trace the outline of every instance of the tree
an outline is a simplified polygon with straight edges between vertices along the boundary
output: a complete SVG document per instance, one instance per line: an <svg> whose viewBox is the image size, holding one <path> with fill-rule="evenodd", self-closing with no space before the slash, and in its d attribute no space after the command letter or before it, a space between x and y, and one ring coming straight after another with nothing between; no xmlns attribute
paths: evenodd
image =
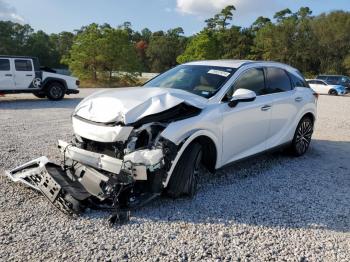
<svg viewBox="0 0 350 262"><path fill-rule="evenodd" d="M271 24L272 23L270 19L262 16L261 16L259 17L258 17L256 21L253 23L251 27L252 31L258 31L262 28L266 26Z"/></svg>
<svg viewBox="0 0 350 262"><path fill-rule="evenodd" d="M73 44L68 57L65 57L62 61L68 65L70 69L74 74L82 79L92 79L96 81L98 78L97 74L98 70L101 66L103 58L101 54L102 34L100 29L97 24L90 24L89 26L82 28L76 37Z"/></svg>
<svg viewBox="0 0 350 262"><path fill-rule="evenodd" d="M217 40L213 34L209 32L203 32L201 33L196 35L189 43L186 48L185 52L181 55L177 57L177 62L181 64L187 62L197 60L214 59L219 58L220 55L217 46Z"/></svg>
<svg viewBox="0 0 350 262"><path fill-rule="evenodd" d="M162 72L170 68L175 66L177 64L176 59L183 51L185 47L186 41L184 37L182 36L183 32L183 28L176 28L174 29L170 29L166 34L162 31L153 33L153 35L150 40L146 53L149 63L150 70L153 72Z"/></svg>
<svg viewBox="0 0 350 262"><path fill-rule="evenodd" d="M100 50L100 58L103 62L101 63L103 71L108 71L109 75L109 80L113 79L112 78L112 73L115 71L135 72L140 71L140 65L135 48L129 40L129 35L127 31L119 29L105 28L107 29L102 29L102 36Z"/></svg>
<svg viewBox="0 0 350 262"><path fill-rule="evenodd" d="M220 13L216 14L213 18L210 18L206 20L205 21L207 25L206 29L211 30L219 29L224 31L229 24L228 21L231 21L233 17L233 11L237 10L236 9L235 6L231 5L229 5L222 9Z"/></svg>

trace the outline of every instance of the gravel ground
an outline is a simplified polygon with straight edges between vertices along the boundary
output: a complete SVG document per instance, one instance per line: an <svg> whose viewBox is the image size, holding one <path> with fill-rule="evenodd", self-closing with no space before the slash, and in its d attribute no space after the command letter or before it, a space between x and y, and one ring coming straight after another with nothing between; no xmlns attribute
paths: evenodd
<svg viewBox="0 0 350 262"><path fill-rule="evenodd" d="M66 217L54 209L44 197L21 185L10 182L4 175L4 171L37 157L44 155L59 162L59 153L55 146L58 139L70 140L72 133L70 114L81 98L95 90L83 90L79 96L72 96L60 102L53 102L37 99L30 95L10 95L0 99L0 261L76 260L149 261L223 260L252 261L279 260L296 261L350 261L350 97L337 97L321 96L319 102L319 116L311 148L305 156L297 159L276 153L262 156L233 165L217 172L215 176L206 175L202 179L197 196L193 199L173 200L162 198L133 213L131 221L126 225L110 228L107 223L108 213L90 212L75 220Z"/></svg>

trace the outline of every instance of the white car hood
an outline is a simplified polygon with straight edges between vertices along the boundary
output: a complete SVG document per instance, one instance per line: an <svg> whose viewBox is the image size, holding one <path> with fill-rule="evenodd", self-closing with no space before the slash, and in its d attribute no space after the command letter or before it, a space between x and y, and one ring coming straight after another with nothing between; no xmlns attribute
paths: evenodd
<svg viewBox="0 0 350 262"><path fill-rule="evenodd" d="M106 123L121 122L125 124L131 124L145 117L146 116L156 114L172 108L182 103L185 103L200 108L204 108L208 100L194 94L181 90L164 88L142 87L133 87L131 88L119 88L111 90L105 90L93 94L84 99L76 108L74 114L84 119L100 123Z"/></svg>

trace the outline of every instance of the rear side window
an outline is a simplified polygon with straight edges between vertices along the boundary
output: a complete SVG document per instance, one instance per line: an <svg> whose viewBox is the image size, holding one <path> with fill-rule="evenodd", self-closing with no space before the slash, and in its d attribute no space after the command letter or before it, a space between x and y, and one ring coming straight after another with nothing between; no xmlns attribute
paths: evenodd
<svg viewBox="0 0 350 262"><path fill-rule="evenodd" d="M31 71L33 70L31 60L21 59L16 59L15 62L15 67L16 71Z"/></svg>
<svg viewBox="0 0 350 262"><path fill-rule="evenodd" d="M305 80L300 77L297 76L293 74L289 73L290 78L292 81L294 87L309 87L307 83ZM321 81L312 80L308 82L308 83L313 84L318 84L320 83L317 83Z"/></svg>
<svg viewBox="0 0 350 262"><path fill-rule="evenodd" d="M269 93L275 93L288 91L292 90L292 88L291 81L285 70L278 68L270 67L266 69L267 73L267 78Z"/></svg>
<svg viewBox="0 0 350 262"><path fill-rule="evenodd" d="M10 64L9 59L0 59L0 71L10 71Z"/></svg>

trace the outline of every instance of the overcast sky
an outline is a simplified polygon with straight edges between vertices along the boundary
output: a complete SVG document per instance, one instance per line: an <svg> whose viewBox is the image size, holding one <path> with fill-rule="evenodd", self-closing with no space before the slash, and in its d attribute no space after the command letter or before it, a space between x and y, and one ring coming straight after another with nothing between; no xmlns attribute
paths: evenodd
<svg viewBox="0 0 350 262"><path fill-rule="evenodd" d="M147 27L153 31L160 30L164 30L180 26L184 28L186 35L190 35L201 30L204 25L204 20L216 13L224 7L230 4L236 5L237 10L234 15L234 24L242 26L249 26L259 16L266 16L271 18L275 12L288 7L295 11L302 6L308 6L317 14L334 10L343 10L350 11L350 0L98 0L0 0L0 20L10 20L22 23L28 23L36 30L42 29L48 33L55 33L63 31L72 31L93 22L102 23L106 22L114 26L120 25L125 21L130 21L134 29L139 30Z"/></svg>

